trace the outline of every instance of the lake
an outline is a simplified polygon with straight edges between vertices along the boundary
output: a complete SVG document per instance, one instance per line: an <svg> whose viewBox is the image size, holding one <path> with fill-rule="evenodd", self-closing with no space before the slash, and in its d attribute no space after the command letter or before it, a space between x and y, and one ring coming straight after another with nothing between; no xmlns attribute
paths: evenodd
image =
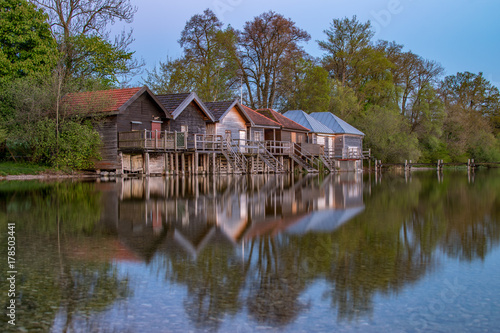
<svg viewBox="0 0 500 333"><path fill-rule="evenodd" d="M352 173L324 176L285 175L158 177L88 181L77 180L56 182L24 181L0 181L1 270L5 277L0 284L4 313L1 317L2 331L48 332L268 332L471 332L498 331L500 326L500 170L457 171L447 170L442 175L432 171L373 174ZM15 225L15 266L8 267L8 226ZM15 267L15 297L7 298L10 282L5 279ZM14 298L16 326L9 325L6 307Z"/></svg>

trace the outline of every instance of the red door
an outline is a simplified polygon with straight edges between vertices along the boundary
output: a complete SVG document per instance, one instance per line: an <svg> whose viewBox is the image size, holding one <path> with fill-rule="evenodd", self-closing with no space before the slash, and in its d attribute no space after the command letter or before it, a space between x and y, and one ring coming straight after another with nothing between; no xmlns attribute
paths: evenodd
<svg viewBox="0 0 500 333"><path fill-rule="evenodd" d="M161 123L159 122L152 122L151 125L152 132L155 133L156 130L157 132L157 138L160 138L161 130ZM154 134L151 136L154 137Z"/></svg>

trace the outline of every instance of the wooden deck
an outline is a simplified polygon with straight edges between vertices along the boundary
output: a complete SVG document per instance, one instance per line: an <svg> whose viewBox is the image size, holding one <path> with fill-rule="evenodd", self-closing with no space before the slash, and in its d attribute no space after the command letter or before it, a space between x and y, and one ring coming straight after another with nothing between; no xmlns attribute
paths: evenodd
<svg viewBox="0 0 500 333"><path fill-rule="evenodd" d="M162 171L172 170L176 173L186 172L195 174L200 169L204 172L216 173L222 170L233 173L274 173L291 172L298 167L310 173L327 172L334 172L340 168L335 159L333 149L325 149L323 145L302 142L298 143L283 141L258 141L242 139L235 139L229 140L221 135L209 134L191 134L184 132L175 132L143 130L139 131L120 132L118 136L118 146L123 171L135 172L142 170L147 172L155 168ZM360 155L352 155L348 157L354 158Z"/></svg>

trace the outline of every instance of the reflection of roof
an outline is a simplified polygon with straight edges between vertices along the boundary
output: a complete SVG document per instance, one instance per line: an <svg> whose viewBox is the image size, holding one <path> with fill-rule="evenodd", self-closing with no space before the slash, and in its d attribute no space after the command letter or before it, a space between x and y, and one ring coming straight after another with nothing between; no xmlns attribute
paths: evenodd
<svg viewBox="0 0 500 333"><path fill-rule="evenodd" d="M256 126L261 126L279 128L280 124L264 116L248 107L244 105L242 105L243 108L248 115L249 117Z"/></svg>
<svg viewBox="0 0 500 333"><path fill-rule="evenodd" d="M286 230L287 233L296 234L303 234L309 232L332 232L364 210L364 206L340 210L326 210L313 212Z"/></svg>
<svg viewBox="0 0 500 333"><path fill-rule="evenodd" d="M291 226L298 222L304 215L293 215L295 216L290 216L279 218L262 220L253 222L251 227L245 234L245 239L250 239L266 235L274 236L286 230Z"/></svg>
<svg viewBox="0 0 500 333"><path fill-rule="evenodd" d="M295 131L298 131L309 132L309 129L305 127L291 119L271 109L261 109L256 111L259 113L267 117L272 120L277 122L283 126L283 130L284 129Z"/></svg>
<svg viewBox="0 0 500 333"><path fill-rule="evenodd" d="M157 95L156 97L170 114L171 114L175 120L189 104L194 101L200 108L205 115L212 121L214 121L214 117L205 105L201 100L196 94L197 93L191 92L193 93L181 93L175 94Z"/></svg>
<svg viewBox="0 0 500 333"><path fill-rule="evenodd" d="M336 134L351 134L364 136L364 133L360 131L351 125L341 119L330 112L317 112L309 115L311 116L328 127Z"/></svg>
<svg viewBox="0 0 500 333"><path fill-rule="evenodd" d="M291 111L288 111L283 115L293 120L303 126L309 129L312 133L316 133L333 134L334 132L329 128L308 114L301 110L295 110Z"/></svg>

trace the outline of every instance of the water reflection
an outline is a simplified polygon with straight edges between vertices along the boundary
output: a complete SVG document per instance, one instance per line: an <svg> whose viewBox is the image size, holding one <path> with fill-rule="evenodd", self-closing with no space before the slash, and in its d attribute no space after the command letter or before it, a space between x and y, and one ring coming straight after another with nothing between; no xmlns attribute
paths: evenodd
<svg viewBox="0 0 500 333"><path fill-rule="evenodd" d="M500 235L500 177L496 174L477 174L472 184L464 173L449 173L437 179L435 173L414 173L410 179L398 174L385 174L382 179L353 173L332 176L245 176L120 179L114 182L45 184L33 183L33 188L21 190L0 184L0 221L3 228L9 220L18 222L19 243L28 245L20 253L20 271L23 275L20 285L21 323L28 329L52 327L54 331L144 331L145 327L152 331L161 331L167 321L173 331L189 322L191 328L226 331L230 327L250 331L255 325L299 331L314 322L315 313L322 313L323 330L373 316L380 294L390 300L427 277L437 274L451 259L469 263L483 260L498 247ZM168 319L148 307L160 309L164 298L180 288L184 293L164 307L177 314L175 319ZM148 294L138 286L145 282L157 286ZM32 318L40 318L42 323L33 324Z"/></svg>

